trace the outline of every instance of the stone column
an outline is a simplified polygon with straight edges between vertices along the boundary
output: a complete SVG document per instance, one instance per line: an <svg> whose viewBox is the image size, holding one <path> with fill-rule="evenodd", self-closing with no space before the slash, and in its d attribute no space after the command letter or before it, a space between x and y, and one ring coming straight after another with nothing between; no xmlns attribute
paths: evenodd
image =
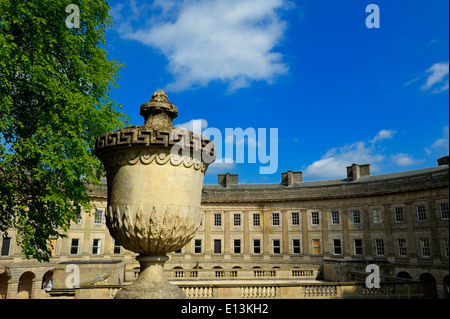
<svg viewBox="0 0 450 319"><path fill-rule="evenodd" d="M303 250L303 254L304 256L308 256L313 252L310 252L310 245L308 233L308 224L307 211L308 210L304 209L300 211L300 213L302 224L302 234Z"/></svg>
<svg viewBox="0 0 450 319"><path fill-rule="evenodd" d="M283 243L283 255L288 256L290 255L289 245L290 247L288 228L289 224L288 213L285 209L280 211L281 217L281 222Z"/></svg>

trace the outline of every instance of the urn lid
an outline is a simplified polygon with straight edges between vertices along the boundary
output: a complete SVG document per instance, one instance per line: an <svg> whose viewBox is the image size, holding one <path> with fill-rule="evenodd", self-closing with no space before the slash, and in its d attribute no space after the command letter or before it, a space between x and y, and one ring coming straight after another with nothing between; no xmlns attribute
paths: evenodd
<svg viewBox="0 0 450 319"><path fill-rule="evenodd" d="M173 119L178 116L178 109L172 103L168 101L168 97L165 91L161 90L157 90L152 96L149 102L144 103L140 107L140 113L144 118L145 122L144 126L149 126L157 128L173 128Z"/></svg>

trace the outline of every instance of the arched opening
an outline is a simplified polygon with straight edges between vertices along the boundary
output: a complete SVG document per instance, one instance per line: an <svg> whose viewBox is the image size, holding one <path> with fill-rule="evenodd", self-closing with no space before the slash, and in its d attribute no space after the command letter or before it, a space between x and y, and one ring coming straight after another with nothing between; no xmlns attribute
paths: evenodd
<svg viewBox="0 0 450 319"><path fill-rule="evenodd" d="M411 279L412 279L411 275L408 273L404 271L402 271L398 273L396 277L400 278Z"/></svg>
<svg viewBox="0 0 450 319"><path fill-rule="evenodd" d="M44 274L42 278L41 289L45 289L47 288L49 283L53 276L53 272L51 269Z"/></svg>
<svg viewBox="0 0 450 319"><path fill-rule="evenodd" d="M180 266L176 266L174 267L172 268L174 269L184 269Z"/></svg>
<svg viewBox="0 0 450 319"><path fill-rule="evenodd" d="M10 279L10 277L7 273L6 271L1 274L0 275L0 299L6 299L7 297L8 287L8 283Z"/></svg>
<svg viewBox="0 0 450 319"><path fill-rule="evenodd" d="M224 269L220 266L215 266L211 269Z"/></svg>
<svg viewBox="0 0 450 319"><path fill-rule="evenodd" d="M243 268L239 266L235 266L231 269L241 269Z"/></svg>
<svg viewBox="0 0 450 319"><path fill-rule="evenodd" d="M424 294L425 298L430 299L437 299L438 297L436 281L434 277L431 274L427 273L423 273L419 278L424 284Z"/></svg>
<svg viewBox="0 0 450 319"><path fill-rule="evenodd" d="M259 266L256 266L252 267L252 269L261 269L261 267Z"/></svg>
<svg viewBox="0 0 450 319"><path fill-rule="evenodd" d="M448 299L450 294L449 292L450 286L449 279L449 275L446 275L443 280L444 292L444 298L447 299Z"/></svg>
<svg viewBox="0 0 450 319"><path fill-rule="evenodd" d="M19 279L18 291L17 295L17 299L31 299L32 297L33 284L35 279L35 274L29 271L22 274Z"/></svg>

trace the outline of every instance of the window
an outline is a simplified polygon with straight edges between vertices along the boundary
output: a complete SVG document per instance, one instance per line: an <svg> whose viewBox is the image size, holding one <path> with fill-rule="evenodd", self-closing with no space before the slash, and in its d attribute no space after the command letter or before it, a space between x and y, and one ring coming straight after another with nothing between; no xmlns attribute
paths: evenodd
<svg viewBox="0 0 450 319"><path fill-rule="evenodd" d="M361 221L360 216L360 211L358 210L354 210L350 213L352 213L352 218L353 224L360 224Z"/></svg>
<svg viewBox="0 0 450 319"><path fill-rule="evenodd" d="M122 249L121 245L116 242L118 241L112 240L114 241L113 246L114 244L114 248L113 253L116 254L120 254L122 253Z"/></svg>
<svg viewBox="0 0 450 319"><path fill-rule="evenodd" d="M426 218L426 213L425 206L423 205L417 205L416 207L418 219L420 221L426 221L427 217Z"/></svg>
<svg viewBox="0 0 450 319"><path fill-rule="evenodd" d="M196 239L194 242L194 253L197 254L201 254L202 250L202 240L200 239Z"/></svg>
<svg viewBox="0 0 450 319"><path fill-rule="evenodd" d="M404 222L403 208L401 207L395 207L395 221L396 223L400 223Z"/></svg>
<svg viewBox="0 0 450 319"><path fill-rule="evenodd" d="M92 254L99 254L100 252L100 239L93 239L92 250Z"/></svg>
<svg viewBox="0 0 450 319"><path fill-rule="evenodd" d="M214 214L214 226L221 226L221 214Z"/></svg>
<svg viewBox="0 0 450 319"><path fill-rule="evenodd" d="M221 240L219 239L215 239L214 242L214 253L219 254L221 253Z"/></svg>
<svg viewBox="0 0 450 319"><path fill-rule="evenodd" d="M241 240L239 239L235 239L234 242L234 253L236 254L240 254L241 252Z"/></svg>
<svg viewBox="0 0 450 319"><path fill-rule="evenodd" d="M292 226L299 226L299 213L297 212L293 212L291 216L292 218Z"/></svg>
<svg viewBox="0 0 450 319"><path fill-rule="evenodd" d="M333 225L337 225L340 224L339 213L339 211L332 211L332 223Z"/></svg>
<svg viewBox="0 0 450 319"><path fill-rule="evenodd" d="M311 215L311 221L312 225L319 225L319 213L317 212L312 212Z"/></svg>
<svg viewBox="0 0 450 319"><path fill-rule="evenodd" d="M273 242L273 253L276 254L280 254L280 240L278 239L274 239Z"/></svg>
<svg viewBox="0 0 450 319"><path fill-rule="evenodd" d="M241 226L241 215L239 214L234 214L233 221L233 225L236 226Z"/></svg>
<svg viewBox="0 0 450 319"><path fill-rule="evenodd" d="M449 257L449 246L448 239L446 238L444 238L444 246L445 256L448 257Z"/></svg>
<svg viewBox="0 0 450 319"><path fill-rule="evenodd" d="M52 256L55 256L56 254L56 250L57 238L50 238L50 243L49 247L51 251Z"/></svg>
<svg viewBox="0 0 450 319"><path fill-rule="evenodd" d="M373 221L376 225L377 224L381 223L382 219L381 214L381 209L373 209Z"/></svg>
<svg viewBox="0 0 450 319"><path fill-rule="evenodd" d="M362 239L354 239L354 243L355 255L362 255L363 253L363 248Z"/></svg>
<svg viewBox="0 0 450 319"><path fill-rule="evenodd" d="M74 206L75 212L75 216L74 220L77 224L80 223L81 219L81 208L80 206L76 206L75 208Z"/></svg>
<svg viewBox="0 0 450 319"><path fill-rule="evenodd" d="M398 250L399 256L405 256L407 255L406 244L406 240L404 239L398 239Z"/></svg>
<svg viewBox="0 0 450 319"><path fill-rule="evenodd" d="M10 252L10 246L11 238L9 237L4 237L3 239L1 251L1 256L8 256Z"/></svg>
<svg viewBox="0 0 450 319"><path fill-rule="evenodd" d="M260 215L258 212L257 214L253 214L253 226L260 226Z"/></svg>
<svg viewBox="0 0 450 319"><path fill-rule="evenodd" d="M376 254L377 256L381 256L385 254L384 249L384 243L383 239L376 239L375 242Z"/></svg>
<svg viewBox="0 0 450 319"><path fill-rule="evenodd" d="M75 238L74 237L71 241L71 245L70 254L74 255L78 254L79 239Z"/></svg>
<svg viewBox="0 0 450 319"><path fill-rule="evenodd" d="M175 254L181 254L182 253L182 249L181 248L179 249L174 251Z"/></svg>
<svg viewBox="0 0 450 319"><path fill-rule="evenodd" d="M102 223L103 211L101 210L96 210L95 214L95 218L94 223L96 224L100 224Z"/></svg>
<svg viewBox="0 0 450 319"><path fill-rule="evenodd" d="M253 242L253 250L254 254L259 254L261 253L260 240L258 239L254 239Z"/></svg>
<svg viewBox="0 0 450 319"><path fill-rule="evenodd" d="M449 204L447 203L440 203L439 206L440 207L441 219L446 220L450 219L449 218Z"/></svg>
<svg viewBox="0 0 450 319"><path fill-rule="evenodd" d="M320 254L321 252L320 240L318 239L314 239L312 240L313 242L313 254Z"/></svg>
<svg viewBox="0 0 450 319"><path fill-rule="evenodd" d="M274 226L278 226L280 225L280 221L279 214L278 212L274 212L273 214L272 212L272 225Z"/></svg>
<svg viewBox="0 0 450 319"><path fill-rule="evenodd" d="M293 253L296 254L300 254L300 240L298 239L293 239L292 244L293 242Z"/></svg>
<svg viewBox="0 0 450 319"><path fill-rule="evenodd" d="M341 240L339 239L334 239L333 242L334 251L334 255L341 255L342 251L341 246Z"/></svg>
<svg viewBox="0 0 450 319"><path fill-rule="evenodd" d="M429 257L430 255L430 247L428 238L421 238L420 241L421 252L423 257Z"/></svg>

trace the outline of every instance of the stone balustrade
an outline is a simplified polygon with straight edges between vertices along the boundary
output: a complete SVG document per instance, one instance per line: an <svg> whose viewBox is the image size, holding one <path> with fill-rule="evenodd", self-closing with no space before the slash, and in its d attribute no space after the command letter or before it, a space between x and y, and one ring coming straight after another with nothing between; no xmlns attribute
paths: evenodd
<svg viewBox="0 0 450 319"><path fill-rule="evenodd" d="M292 269L272 269L268 270L260 269L232 269L230 270L220 269L166 269L165 271L167 278L174 280L207 279L249 279L266 278L289 279L315 279L318 272L318 268L310 269L299 269L296 268Z"/></svg>

